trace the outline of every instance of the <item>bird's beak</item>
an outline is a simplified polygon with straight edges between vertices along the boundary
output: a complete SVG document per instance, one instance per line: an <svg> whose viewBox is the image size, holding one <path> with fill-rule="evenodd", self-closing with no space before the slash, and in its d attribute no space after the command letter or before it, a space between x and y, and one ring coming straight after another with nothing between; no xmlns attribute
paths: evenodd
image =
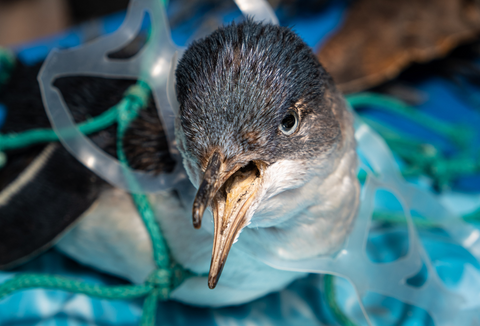
<svg viewBox="0 0 480 326"><path fill-rule="evenodd" d="M222 271L231 247L236 240L243 228L248 224L247 213L249 209L255 201L262 178L262 174L265 164L261 162L251 162L245 166L238 166L230 171L225 171L225 165L222 161L220 154L214 153L211 158L204 175L204 178L198 190L193 206L193 223L195 228L200 228L201 221L205 208L211 205L214 217L214 239L211 264L209 274L208 285L211 289L215 288Z"/></svg>

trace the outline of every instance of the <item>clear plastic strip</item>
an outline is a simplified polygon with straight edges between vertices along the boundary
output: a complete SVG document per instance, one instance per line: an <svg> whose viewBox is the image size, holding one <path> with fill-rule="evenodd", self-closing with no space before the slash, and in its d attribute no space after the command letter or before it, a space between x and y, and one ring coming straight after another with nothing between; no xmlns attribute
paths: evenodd
<svg viewBox="0 0 480 326"><path fill-rule="evenodd" d="M472 287L480 287L476 283L463 284L455 291L446 287L439 277L420 241L410 214L410 210L415 210L441 224L457 243L464 244L479 231L448 212L432 194L409 184L400 177L399 170L390 151L382 139L367 126L358 123L356 129L356 137L360 151L365 154L369 164L374 168L376 176L370 173L362 191L360 211L352 231L342 251L334 257L319 257L312 259L297 261L288 261L282 260L266 252L252 251L238 241L237 248L242 250L273 267L284 270L315 273L326 273L341 276L349 280L355 289L364 313L366 312L361 300L367 292L378 293L424 309L429 313L437 326L456 325L474 325L479 317L480 301L464 292ZM393 193L402 204L408 224L409 250L406 256L390 263L374 263L367 257L366 246L374 204L375 193L381 188ZM428 278L420 288L410 286L406 283L406 279L418 273L424 262L428 272ZM466 247L478 259L479 242L475 237ZM480 273L473 268L468 271L480 278ZM466 277L462 282L468 282ZM370 325L371 321L365 315Z"/></svg>
<svg viewBox="0 0 480 326"><path fill-rule="evenodd" d="M60 77L84 75L117 78L142 79L150 85L169 144L171 154L178 164L182 161L175 144L174 120L175 116L173 107L179 106L167 94L167 84L175 82L168 78L174 53L181 57L184 49L178 47L172 42L168 23L162 3L158 0L131 0L125 20L120 28L115 32L78 47L61 51L55 50L49 54L38 76L45 107L53 128L59 136L61 142L78 160L102 178L117 187L136 193L153 193L174 188L182 188L182 193L192 194L186 174L181 163L176 165L175 170L169 174L161 174L157 176L122 167L119 161L102 151L79 131L59 91L53 86L53 82ZM108 59L107 54L126 46L139 32L145 13L149 13L152 28L149 40L143 49L131 59L125 60ZM259 20L277 22L276 17L266 1L239 1L237 3L243 12ZM136 183L128 184L125 173L136 179ZM184 197L184 201L190 202L191 198Z"/></svg>

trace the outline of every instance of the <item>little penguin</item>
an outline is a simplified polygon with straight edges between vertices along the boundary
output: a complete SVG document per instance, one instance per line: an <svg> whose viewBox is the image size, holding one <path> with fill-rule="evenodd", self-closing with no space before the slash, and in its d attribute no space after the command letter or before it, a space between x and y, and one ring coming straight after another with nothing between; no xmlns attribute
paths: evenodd
<svg viewBox="0 0 480 326"><path fill-rule="evenodd" d="M188 47L176 68L176 91L179 107L175 122L176 143L189 179L197 189L193 207L185 207L175 192L162 193L149 196L157 215L157 219L174 260L197 276L188 279L172 292L171 298L191 305L219 307L244 303L282 288L305 274L274 269L242 249L287 260L309 259L320 255L334 255L341 249L351 229L358 209L360 188L357 178L357 158L352 117L341 94L310 48L289 28L247 20L241 23L233 23L220 28L205 38L194 42ZM93 204L84 211L79 221L55 246L60 250L80 262L141 284L155 268L148 234L128 194L120 189L104 186ZM142 164L135 156L146 157L153 150L137 141L125 141L130 162ZM147 124L136 121L131 126L130 136L154 137ZM212 233L201 224L213 219Z"/></svg>

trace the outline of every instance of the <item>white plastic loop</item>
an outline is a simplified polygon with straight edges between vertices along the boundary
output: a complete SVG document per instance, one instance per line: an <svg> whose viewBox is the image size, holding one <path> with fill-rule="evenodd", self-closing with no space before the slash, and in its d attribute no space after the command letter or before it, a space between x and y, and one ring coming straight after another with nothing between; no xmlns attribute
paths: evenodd
<svg viewBox="0 0 480 326"><path fill-rule="evenodd" d="M167 83L173 83L175 78L168 79L174 53L178 53L178 59L182 56L184 49L176 46L172 41L170 31L163 4L160 0L131 0L126 17L121 27L115 32L78 47L61 51L55 50L49 54L39 74L39 81L44 105L53 128L68 151L96 174L114 186L136 193L152 193L172 189L182 182L183 188L189 183L183 181L188 180L181 163L181 159L175 144L174 121L175 115L174 108L179 108L175 98L167 94ZM103 77L141 79L149 84L166 134L171 155L177 163L174 172L157 176L123 167L118 160L105 153L79 131L59 91L53 86L53 82L60 77L77 75L99 76ZM108 54L126 46L139 32L146 12L150 15L151 33L148 42L138 54L127 60L108 59ZM244 13L258 20L277 22L275 15L265 0L251 1L237 0L237 4ZM193 198L184 198L189 204ZM193 193L190 188L187 193ZM134 182L127 182L133 178ZM129 174L128 179L125 174Z"/></svg>
<svg viewBox="0 0 480 326"><path fill-rule="evenodd" d="M102 151L78 130L69 111L66 106L58 89L53 87L53 82L59 77L79 75L97 76L115 78L128 78L141 79L147 82L150 86L162 120L172 156L178 162L182 162L174 143L174 115L166 94L166 84L172 56L177 51L183 51L172 43L163 6L160 1L140 0L132 0L129 7L125 20L120 28L112 34L102 37L80 47L59 51L52 51L47 58L39 74L39 80L45 107L53 128L57 133L64 146L80 161L98 175L113 185L134 192L156 192L169 189L186 177L181 164L177 164L173 173L156 176L122 167L119 161ZM149 40L142 50L132 58L127 60L117 60L108 58L107 54L125 46L138 34L146 12L150 15L152 28ZM129 183L125 175L125 170L132 175L137 182Z"/></svg>
<svg viewBox="0 0 480 326"><path fill-rule="evenodd" d="M409 211L414 210L438 223L460 244L467 244L466 248L480 261L480 242L477 236L478 230L452 214L430 193L406 182L402 177L395 161L385 142L366 125L361 123L357 118L356 137L359 149L366 157L370 166L374 168L375 175L370 172L362 191L360 210L353 229L343 249L334 257L322 257L298 261L288 261L282 260L268 252L252 251L239 240L236 247L275 268L292 271L334 274L348 279L354 287L368 324L372 325L361 300L367 292L371 292L394 298L406 303L422 308L430 314L436 326L459 325L478 325L480 314L480 303L479 296L473 296L468 293L480 293L480 272L474 268L466 268L460 285L454 290L446 287L439 277L419 238ZM389 263L375 263L370 260L366 252L366 246L374 204L375 194L380 188L392 192L402 205L408 224L409 248L407 255ZM427 281L420 287L414 287L407 284L406 280L420 272L424 262L428 272Z"/></svg>
<svg viewBox="0 0 480 326"><path fill-rule="evenodd" d="M273 24L278 25L278 19L270 6L266 0L234 0L238 7L242 12L244 16L249 16L254 18L255 20Z"/></svg>

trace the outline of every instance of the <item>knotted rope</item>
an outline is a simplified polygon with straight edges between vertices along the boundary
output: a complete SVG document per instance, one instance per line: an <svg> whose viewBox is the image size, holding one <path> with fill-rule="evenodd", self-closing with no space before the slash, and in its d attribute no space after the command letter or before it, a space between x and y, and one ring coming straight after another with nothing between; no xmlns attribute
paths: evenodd
<svg viewBox="0 0 480 326"><path fill-rule="evenodd" d="M145 297L141 325L146 326L155 324L156 307L159 300L168 300L171 291L175 288L186 278L192 275L172 260L165 240L155 219L155 214L145 194L132 194L132 198L150 236L153 249L153 256L157 269L152 272L143 285L111 286L95 285L58 276L51 276L40 274L26 274L18 275L0 285L0 299L17 290L36 288L56 289L76 293L80 293L99 298L108 299L131 299ZM123 150L123 136L131 121L137 117L139 111L147 106L149 100L150 92L148 85L140 81L126 91L125 95L121 102L96 118L80 125L81 130L87 133L98 131L117 122L117 154L122 165L126 168L128 166L126 156ZM7 149L23 147L38 143L58 140L54 131L47 129L30 130L20 134L3 135L0 139L0 149ZM130 176L125 168L126 177ZM135 182L131 177L128 182Z"/></svg>

